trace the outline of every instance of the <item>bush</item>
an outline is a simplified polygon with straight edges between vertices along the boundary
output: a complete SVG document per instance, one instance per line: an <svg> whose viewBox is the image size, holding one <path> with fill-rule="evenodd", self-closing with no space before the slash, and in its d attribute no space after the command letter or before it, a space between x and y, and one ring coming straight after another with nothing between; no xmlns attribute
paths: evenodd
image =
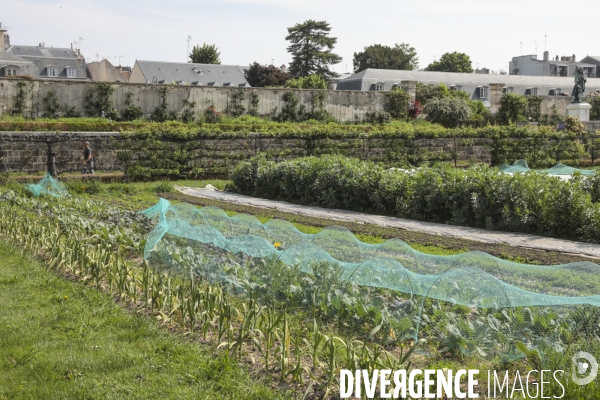
<svg viewBox="0 0 600 400"><path fill-rule="evenodd" d="M384 111L380 112L378 111L375 111L371 112L367 112L365 115L364 122L372 124L384 125L392 122L392 119L389 113Z"/></svg>
<svg viewBox="0 0 600 400"><path fill-rule="evenodd" d="M463 170L443 164L430 168L422 168L410 173L397 170L388 170L378 164L340 156L324 156L303 158L277 163L258 158L239 164L230 176L237 191L244 194L304 204L361 211L373 211L405 218L499 230L537 234L598 243L600 239L600 206L597 202L599 197L600 177L585 179L575 176L571 182L531 173L507 175L494 168L478 166Z"/></svg>
<svg viewBox="0 0 600 400"><path fill-rule="evenodd" d="M326 79L321 76L317 74L295 78L290 80L285 83L284 87L288 88L307 89L327 89L328 84Z"/></svg>
<svg viewBox="0 0 600 400"><path fill-rule="evenodd" d="M448 97L448 98L430 100L424 107L424 113L427 114L427 117L431 122L438 123L447 128L457 127L468 123L471 117L472 113L470 106L465 99Z"/></svg>
<svg viewBox="0 0 600 400"><path fill-rule="evenodd" d="M390 116L397 119L404 119L407 117L410 104L410 95L402 89L398 87L386 93L386 97L388 98L388 102L386 107L386 111L389 112Z"/></svg>
<svg viewBox="0 0 600 400"><path fill-rule="evenodd" d="M525 116L529 105L526 97L512 93L503 93L501 100L501 106L496 116L496 120L500 123L507 125L515 122L525 121L526 117Z"/></svg>
<svg viewBox="0 0 600 400"><path fill-rule="evenodd" d="M600 96L596 96L596 97L591 98L590 103L592 105L592 109L590 111L590 119L593 121L600 121Z"/></svg>
<svg viewBox="0 0 600 400"><path fill-rule="evenodd" d="M221 113L217 112L214 106L210 105L204 112L204 121L208 123L218 123L221 121L222 117Z"/></svg>

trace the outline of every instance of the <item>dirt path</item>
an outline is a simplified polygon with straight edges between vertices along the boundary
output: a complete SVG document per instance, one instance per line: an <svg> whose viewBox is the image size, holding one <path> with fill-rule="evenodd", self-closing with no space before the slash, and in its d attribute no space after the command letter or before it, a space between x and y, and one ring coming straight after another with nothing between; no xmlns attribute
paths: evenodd
<svg viewBox="0 0 600 400"><path fill-rule="evenodd" d="M495 244L506 244L513 246L547 251L562 252L596 258L600 258L600 245L539 236L526 234L486 230L482 229L433 223L356 212L337 209L328 209L319 207L298 205L286 202L269 200L251 197L218 190L203 188L184 188L179 188L180 192L190 196L212 199L230 203L283 211L295 214L332 220L376 225L386 227L390 227L467 240Z"/></svg>

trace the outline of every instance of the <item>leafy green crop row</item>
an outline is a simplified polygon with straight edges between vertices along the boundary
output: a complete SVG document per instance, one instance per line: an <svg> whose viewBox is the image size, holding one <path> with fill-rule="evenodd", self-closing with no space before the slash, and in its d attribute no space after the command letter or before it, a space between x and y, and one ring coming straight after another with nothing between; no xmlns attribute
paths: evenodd
<svg viewBox="0 0 600 400"><path fill-rule="evenodd" d="M278 163L268 161L261 157L237 165L231 176L237 191L245 194L306 204L361 211L373 211L405 218L499 230L530 233L599 243L600 237L600 176L587 179L579 177L566 181L532 173L526 174L507 175L494 168L480 166L462 170L443 165L411 171L387 170L381 165L366 161L338 156L309 157Z"/></svg>

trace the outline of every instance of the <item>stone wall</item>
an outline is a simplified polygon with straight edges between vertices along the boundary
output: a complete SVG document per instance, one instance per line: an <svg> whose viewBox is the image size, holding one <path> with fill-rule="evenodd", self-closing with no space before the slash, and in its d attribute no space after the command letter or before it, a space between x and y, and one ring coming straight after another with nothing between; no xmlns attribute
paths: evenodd
<svg viewBox="0 0 600 400"><path fill-rule="evenodd" d="M593 132L600 131L600 121L591 121L583 123L587 126L586 127L588 132Z"/></svg>
<svg viewBox="0 0 600 400"><path fill-rule="evenodd" d="M158 85L119 83L111 83L115 90L112 97L115 107L121 114L125 108L126 93L132 93L133 105L141 107L147 117L159 106L161 100L160 87L168 88L167 99L170 110L180 113L185 109L187 103L195 103L193 108L195 115L199 115L210 105L214 105L218 112L231 113L238 103L246 112L255 111L259 115L272 117L278 115L286 104L283 98L285 93L291 91L299 101L299 105L310 111L314 105L316 95L321 92L325 94L324 109L331 114L334 119L341 122L354 122L363 120L367 112L384 111L386 106L387 98L384 92L363 91L340 91L332 90L322 91L298 89L244 88L181 86L173 85ZM25 117L42 117L46 111L45 97L50 90L57 95L59 103L63 106L72 107L83 115L85 110L85 99L88 88L94 87L95 83L87 82L72 82L46 80L42 81L19 81L26 82ZM14 106L18 94L17 80L2 78L0 82L0 115L9 113ZM542 97L542 114L549 114L555 112L562 117L567 115L567 106L571 101L572 97ZM492 84L490 88L490 111L494 114L499 110L502 94L503 84ZM414 97L416 81L403 81L402 86ZM253 94L259 97L256 111L251 102Z"/></svg>
<svg viewBox="0 0 600 400"><path fill-rule="evenodd" d="M119 147L119 133L57 133L23 132L1 132L0 137L0 171L23 172L47 171L48 154L49 148L55 155L55 164L58 172L80 171L83 166L83 141L89 141L94 153L96 166L99 170L110 171L123 169L121 163L117 160L116 151Z"/></svg>
<svg viewBox="0 0 600 400"><path fill-rule="evenodd" d="M205 139L189 142L193 155L191 164L201 168L209 174L225 175L239 161L247 159L262 152L270 159L281 160L315 154L340 154L378 161L383 161L389 164L399 161L390 156L395 145L403 146L403 139L341 139L335 140L323 139L308 143L304 139L263 137L259 134L250 134L249 137L230 139ZM95 166L98 171L122 171L124 166L117 158L117 150L124 148L125 143L122 136L117 133L81 133L0 132L0 171L21 172L29 173L47 170L49 143L54 154L56 170L60 173L81 170L83 159L82 141L89 141L95 158ZM486 142L463 144L460 140L451 138L415 140L413 144L415 152L424 152L422 161L437 160L450 160L453 151L457 152L459 160L490 163L491 159L490 151L481 143ZM134 149L138 146L134 142L129 144ZM133 150L134 160L139 155ZM176 147L180 144L173 141L172 145Z"/></svg>
<svg viewBox="0 0 600 400"><path fill-rule="evenodd" d="M133 105L141 107L147 117L159 106L161 100L160 87L168 88L167 99L170 110L180 113L188 103L194 103L194 113L199 116L209 105L214 105L218 112L227 113L232 111L237 103L248 112L254 109L251 103L253 93L258 96L258 106L256 111L258 115L272 117L280 113L286 103L283 99L284 93L292 91L299 101L299 105L310 111L314 104L316 95L320 92L325 94L324 109L340 122L348 122L361 121L367 112L383 111L387 100L385 93L379 92L344 91L324 91L297 89L285 89L206 87L117 83L112 83L114 90L112 97L116 110L122 113L125 108L126 93L132 93ZM88 82L40 81L21 81L9 79L0 79L0 115L9 113L14 106L19 91L17 82L25 82L25 117L42 117L46 111L45 97L50 90L57 95L59 103L68 107L75 107L76 111L84 114L86 93L88 89L94 87L95 83Z"/></svg>

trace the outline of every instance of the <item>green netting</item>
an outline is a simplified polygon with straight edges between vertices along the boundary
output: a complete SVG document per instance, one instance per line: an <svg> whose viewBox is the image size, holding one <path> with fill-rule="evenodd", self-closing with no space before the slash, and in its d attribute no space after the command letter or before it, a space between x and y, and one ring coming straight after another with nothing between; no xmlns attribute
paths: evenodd
<svg viewBox="0 0 600 400"><path fill-rule="evenodd" d="M56 197L61 197L69 194L68 193L64 185L60 182L47 173L45 177L36 184L26 184L25 188L33 194L33 196L38 197L42 195L50 195Z"/></svg>
<svg viewBox="0 0 600 400"><path fill-rule="evenodd" d="M377 323L386 323L395 338L426 338L438 343L438 348L455 344L460 352L467 354L516 357L515 342L521 341L540 348L549 344L554 350L568 347L562 334L579 323L573 315L585 309L595 313L600 303L600 266L591 261L549 266L529 265L510 262L479 251L447 256L438 256L419 252L397 238L378 244L363 243L344 227L328 227L315 234L303 233L287 221L273 220L263 223L253 216L242 214L228 216L223 210L212 207L199 208L183 203L172 205L162 198L158 204L142 213L160 219L147 239L143 255L153 267L176 272L189 273L190 269L209 280L223 283L235 294L251 294L270 302L280 302L285 307L311 308L326 318L350 324L373 317ZM600 329L596 321L595 327L587 327L581 337L597 339Z"/></svg>
<svg viewBox="0 0 600 400"><path fill-rule="evenodd" d="M532 171L543 174L554 175L573 175L576 173L583 175L595 175L595 170L587 170L570 167L560 163L553 167L549 169L539 170L531 170L528 166L527 161L520 159L522 160L518 160L511 165L503 164L499 166L499 169L506 173L523 173L527 172Z"/></svg>

